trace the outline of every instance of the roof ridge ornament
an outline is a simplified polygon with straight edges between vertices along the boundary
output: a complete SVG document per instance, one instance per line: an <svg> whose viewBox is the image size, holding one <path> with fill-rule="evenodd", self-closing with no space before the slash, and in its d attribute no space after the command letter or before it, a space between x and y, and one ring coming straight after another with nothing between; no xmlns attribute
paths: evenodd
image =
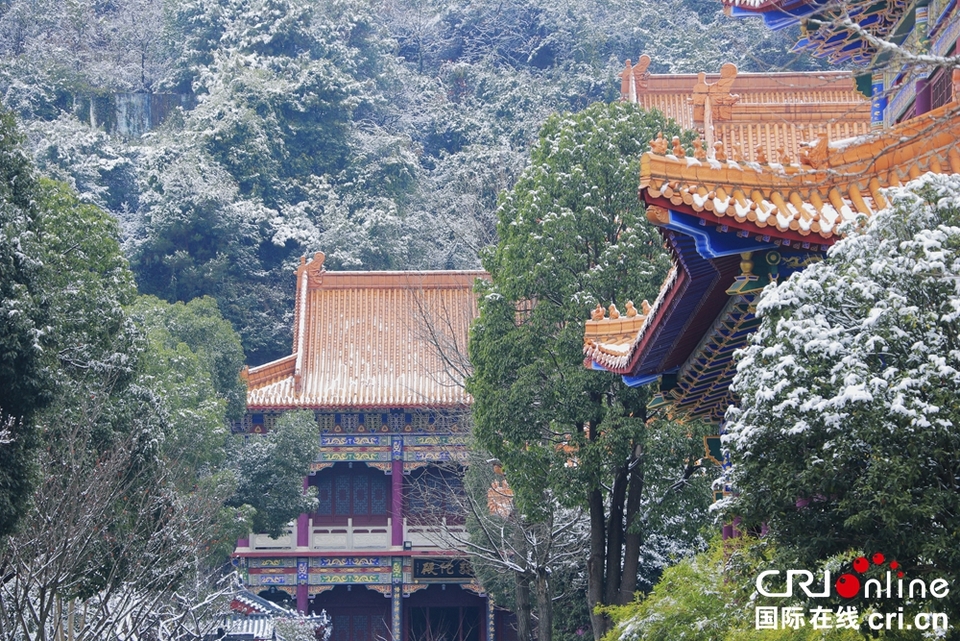
<svg viewBox="0 0 960 641"><path fill-rule="evenodd" d="M633 103L637 103L639 94L643 92L647 89L650 75L648 68L651 62L651 58L647 54L642 54L638 60L636 65L632 65L630 59L625 60L625 68L619 75L621 78L621 101Z"/></svg>
<svg viewBox="0 0 960 641"><path fill-rule="evenodd" d="M829 136L827 132L819 132L818 139L815 143L807 143L806 148L801 149L800 156L801 164L818 169L826 164L829 158L830 151L829 144Z"/></svg>
<svg viewBox="0 0 960 641"><path fill-rule="evenodd" d="M308 279L308 284L312 287L318 287L322 284L325 271L324 264L325 254L319 251L314 254L313 259L308 263L304 264L305 257L301 257L301 269L303 269Z"/></svg>
<svg viewBox="0 0 960 641"><path fill-rule="evenodd" d="M684 158L686 155L685 151L681 145L679 136L673 136L672 141L672 154L677 158Z"/></svg>
<svg viewBox="0 0 960 641"><path fill-rule="evenodd" d="M661 130L657 135L655 139L650 142L651 152L654 154L664 156L667 152L667 143Z"/></svg>
<svg viewBox="0 0 960 641"><path fill-rule="evenodd" d="M694 123L702 126L708 154L714 149L714 122L732 120L732 106L740 100L739 94L732 94L731 90L738 73L736 65L728 62L721 67L719 80L712 84L706 83L706 73L701 71L698 75L698 79L693 89L693 95L692 99Z"/></svg>

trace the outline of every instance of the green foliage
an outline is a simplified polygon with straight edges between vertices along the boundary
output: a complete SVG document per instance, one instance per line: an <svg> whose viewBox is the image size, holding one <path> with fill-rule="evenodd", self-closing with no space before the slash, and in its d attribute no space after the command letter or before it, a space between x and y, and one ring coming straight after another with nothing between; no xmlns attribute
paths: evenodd
<svg viewBox="0 0 960 641"><path fill-rule="evenodd" d="M54 402L46 411L45 422L63 425L93 419L91 442L101 449L108 449L116 439L126 438L134 430L143 429L142 454L147 459L156 454L157 441L141 423L141 419L153 413L145 407L154 405L149 391L136 384L135 379L143 347L137 330L124 309L135 295L133 278L118 242L119 228L113 217L98 207L81 203L74 192L65 185L43 180L38 200L43 213L39 237L45 276L43 283L43 298L53 312L49 329L48 366L58 386Z"/></svg>
<svg viewBox="0 0 960 641"><path fill-rule="evenodd" d="M303 488L303 479L315 457L318 444L318 430L316 420L311 411L285 412L273 430L262 436L257 435L242 437L235 453L234 463L239 479L237 491L228 504L237 507L250 506L255 509L252 519L253 532L265 532L275 537L280 535L288 522L295 519L302 513L314 511L316 507L315 493L308 493Z"/></svg>
<svg viewBox="0 0 960 641"><path fill-rule="evenodd" d="M4 320L0 325L0 431L5 432L0 444L0 535L10 532L26 508L26 501L32 487L32 452L37 443L33 420L34 414L49 401L52 381L43 366L43 339L48 316L40 293L43 263L36 251L40 212L35 202L38 187L32 166L20 147L21 141L11 114L5 111L0 114L0 315Z"/></svg>
<svg viewBox="0 0 960 641"><path fill-rule="evenodd" d="M201 296L210 296L216 299L222 313L240 333L248 358L255 363L270 360L289 351L289 322L276 312L280 309L291 309L292 297L289 274L277 269L269 241L263 239L263 232L275 212L256 202L242 200L234 179L204 152L174 147L143 160L148 165L141 202L147 213L140 222L136 241L132 243L132 263L141 292L171 301L188 301Z"/></svg>
<svg viewBox="0 0 960 641"><path fill-rule="evenodd" d="M474 371L466 386L475 399L473 412L477 442L502 462L519 512L529 524L550 523L558 506L581 507L589 516L588 605L628 601L639 581L652 582L663 567L703 544L699 530L706 521L710 479L695 462L702 456L702 426L652 420L647 414L648 389L626 387L618 375L588 370L582 365L583 321L596 304L618 303L622 309L628 300L654 299L671 262L635 195L639 156L659 130L670 136L682 133L657 112L647 113L631 104L592 105L580 113L553 116L545 124L528 166L512 190L503 194L497 213L499 243L482 255L493 282L480 285L480 315L471 332L469 351ZM605 623L594 619L594 633L605 630Z"/></svg>
<svg viewBox="0 0 960 641"><path fill-rule="evenodd" d="M356 102L352 95L356 90L353 80L328 61L297 58L259 58L251 55L237 56L221 60L207 72L205 88L207 93L198 107L189 114L188 127L202 133L202 148L233 177L242 195L263 198L268 205L276 205L284 180L314 174L335 173L343 168L348 151L347 125Z"/></svg>
<svg viewBox="0 0 960 641"><path fill-rule="evenodd" d="M729 20L700 0L690 0L663 11L661 3L578 0L564 5L538 0L456 3L440 0L389 2L358 0L133 0L72 4L57 0L8 0L0 9L0 96L22 119L40 170L75 187L83 200L109 209L123 224L127 252L142 292L173 302L211 295L241 337L249 363L260 364L289 352L291 271L300 255L323 250L330 269L400 269L477 268L479 250L495 240L493 213L497 192L509 188L524 166L540 126L550 114L616 98L622 59L651 52L655 71L715 71L723 61L737 62L742 70L762 70L785 61L788 37L770 32L757 21ZM119 135L159 115L136 107L147 94L165 101L166 124L142 137Z"/></svg>
<svg viewBox="0 0 960 641"><path fill-rule="evenodd" d="M809 624L797 629L756 630L754 608L758 603L752 595L752 586L757 574L769 568L769 546L764 542L746 538L724 541L715 538L708 550L665 570L660 580L649 594L640 596L631 604L607 609L616 625L603 641L699 641L706 638L715 641L805 641L809 640L856 641L862 638L856 629L816 630Z"/></svg>
<svg viewBox="0 0 960 641"><path fill-rule="evenodd" d="M161 453L170 483L179 491L193 497L213 497L220 501L209 507L211 511L207 519L217 527L209 528L208 540L204 540L207 562L216 565L225 561L233 550L236 539L248 532L253 510L248 507L225 506L225 501L236 492L240 472L229 458L230 444L229 421L242 415L245 404L245 387L237 375L243 363L243 353L238 336L220 314L215 301L208 297L195 299L187 303L170 304L154 297L141 296L127 309L144 336L146 344L138 381L156 395L164 426Z"/></svg>
<svg viewBox="0 0 960 641"><path fill-rule="evenodd" d="M763 320L754 340L739 361L735 387L741 398L739 408L728 411L728 444L734 464L732 479L740 493L728 507L749 526L766 522L783 558L803 567L812 567L835 555L883 553L900 563L907 578L945 576L952 588L946 600L927 603L929 611L948 611L953 619L960 611L960 596L952 587L960 580L960 553L956 544L960 527L960 495L956 490L960 416L955 394L960 385L960 325L960 181L954 176L927 176L887 194L891 204L835 245L826 260L765 291L756 309Z"/></svg>
<svg viewBox="0 0 960 641"><path fill-rule="evenodd" d="M169 365L159 366L157 370L174 369L181 355L190 361L182 374L189 376L202 376L207 380L201 383L226 405L225 420L238 420L245 410L246 386L238 375L243 366L243 353L238 336L220 314L215 300L209 297L196 298L186 303L169 304L154 297L144 296L139 298L129 311L146 335L151 348L166 355Z"/></svg>
<svg viewBox="0 0 960 641"><path fill-rule="evenodd" d="M476 400L474 408L477 440L505 463L521 509L533 517L547 487L564 487L567 500L580 503L602 480L607 462L615 466L628 458L633 440L644 433L646 390L627 389L616 375L587 371L582 364L582 321L597 302L626 304L626 297L653 299L670 263L655 232L648 224L634 193L639 154L660 129L669 135L680 134L675 124L626 104L594 105L578 115L553 116L546 124L530 165L512 190L504 195L498 212L500 244L484 255L483 263L493 281L481 291L481 313L470 340L470 355L475 372L467 385ZM581 465L566 467L567 455L555 447L566 440L578 448ZM604 427L586 435L584 426L605 423Z"/></svg>

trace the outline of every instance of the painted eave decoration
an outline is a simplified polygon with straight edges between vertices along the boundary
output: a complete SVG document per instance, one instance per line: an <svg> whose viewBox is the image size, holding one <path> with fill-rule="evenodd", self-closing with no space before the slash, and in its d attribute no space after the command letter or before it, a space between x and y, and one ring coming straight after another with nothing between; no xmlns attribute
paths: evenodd
<svg viewBox="0 0 960 641"><path fill-rule="evenodd" d="M761 16L767 27L776 30L800 24L802 37L794 47L794 51L805 51L815 56L824 58L835 64L869 65L881 52L869 39L886 40L898 45L905 39L915 20L914 3L908 0L769 0L723 0L725 10L734 17ZM956 21L949 19L956 8L955 0L935 5L942 10L928 17L933 28L929 35L935 37L941 28L948 29ZM857 28L846 26L846 21L856 24Z"/></svg>
<svg viewBox="0 0 960 641"><path fill-rule="evenodd" d="M328 272L323 267L324 255L318 252L311 261L302 260L297 272L297 296L295 309L293 354L241 373L247 384L247 407L252 411L307 409L445 408L466 406L471 400L463 388L463 370L469 326L478 313L473 287L477 279L489 277L481 271L389 272Z"/></svg>

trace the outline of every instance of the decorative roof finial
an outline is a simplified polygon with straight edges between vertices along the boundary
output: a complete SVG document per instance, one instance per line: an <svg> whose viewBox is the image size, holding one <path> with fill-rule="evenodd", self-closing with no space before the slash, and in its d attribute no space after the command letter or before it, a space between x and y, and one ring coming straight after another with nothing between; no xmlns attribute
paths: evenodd
<svg viewBox="0 0 960 641"><path fill-rule="evenodd" d="M808 144L806 149L801 150L800 157L801 164L813 167L815 169L819 168L827 162L829 155L829 138L827 132L819 132L817 142L812 145Z"/></svg>
<svg viewBox="0 0 960 641"><path fill-rule="evenodd" d="M755 153L757 163L766 164L768 161L765 149L762 144L758 144L755 148Z"/></svg>
<svg viewBox="0 0 960 641"><path fill-rule="evenodd" d="M706 73L700 72L693 90L694 123L703 124L705 128L711 127L714 121L728 120L732 119L732 106L738 102L741 97L737 94L732 94L731 90L738 73L736 65L726 62L721 68L718 81L712 84L706 83Z"/></svg>
<svg viewBox="0 0 960 641"><path fill-rule="evenodd" d="M636 65L632 65L628 58L625 62L625 69L620 73L621 81L621 101L626 102L637 103L639 94L646 89L648 84L649 74L647 70L650 64L651 60L648 55L644 54L640 56Z"/></svg>
<svg viewBox="0 0 960 641"><path fill-rule="evenodd" d="M604 320L605 316L605 310L599 302L596 307L592 310L591 315L591 319L594 321L600 321Z"/></svg>
<svg viewBox="0 0 960 641"><path fill-rule="evenodd" d="M314 255L313 259L307 264L302 256L299 270L304 272L308 280L308 284L313 287L321 285L323 281L323 276L325 272L324 265L325 256L323 252L318 251Z"/></svg>
<svg viewBox="0 0 960 641"><path fill-rule="evenodd" d="M704 147L702 138L700 137L693 140L694 153L694 157L698 160L706 160L707 155Z"/></svg>
<svg viewBox="0 0 960 641"><path fill-rule="evenodd" d="M681 145L680 140L678 136L674 136L672 139L672 154L678 158L684 158L686 155L685 151Z"/></svg>
<svg viewBox="0 0 960 641"><path fill-rule="evenodd" d="M733 154L733 158L735 162L742 162L744 159L743 151L742 147L740 143L734 143L731 145Z"/></svg>
<svg viewBox="0 0 960 641"><path fill-rule="evenodd" d="M652 153L659 155L666 155L667 149L667 143L665 139L662 131L660 131L654 140L652 140L650 144Z"/></svg>
<svg viewBox="0 0 960 641"><path fill-rule="evenodd" d="M714 143L715 159L720 162L727 162L727 156L725 152L723 142L718 140Z"/></svg>
<svg viewBox="0 0 960 641"><path fill-rule="evenodd" d="M612 302L608 309L610 319L617 319L621 316L615 305Z"/></svg>

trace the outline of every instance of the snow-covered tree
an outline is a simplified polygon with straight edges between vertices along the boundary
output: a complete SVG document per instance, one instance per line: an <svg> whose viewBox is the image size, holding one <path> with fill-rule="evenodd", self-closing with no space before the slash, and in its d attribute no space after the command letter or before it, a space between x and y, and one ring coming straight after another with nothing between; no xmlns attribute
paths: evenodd
<svg viewBox="0 0 960 641"><path fill-rule="evenodd" d="M38 340L45 376L53 382L48 405L33 415L35 453L0 445L4 457L12 450L22 463L5 465L4 472L13 476L27 465L37 471L20 525L0 540L0 635L12 639L50 639L69 630L75 639L127 638L149 630L191 629L196 634L195 606L205 601L213 542L219 534L224 501L234 490L234 475L213 474L194 457L182 456L187 419L197 434L224 429L225 402L218 398L212 384L197 385L187 371L194 353L183 350L177 358L164 359L145 342L125 307L134 299L133 277L120 250L116 221L98 207L82 203L67 186L44 179L35 184L36 228L22 230L24 254L38 266L37 296L48 312ZM181 386L175 387L170 379L179 375ZM160 371L161 361L170 369Z"/></svg>
<svg viewBox="0 0 960 641"><path fill-rule="evenodd" d="M26 508L33 481L33 453L38 444L33 418L36 412L49 402L52 382L44 364L43 336L50 317L41 296L42 264L37 247L41 213L36 203L38 186L33 167L24 151L11 114L3 111L0 115L0 313L4 319L0 326L0 424L5 434L0 448L0 536L11 531Z"/></svg>
<svg viewBox="0 0 960 641"><path fill-rule="evenodd" d="M889 206L846 232L823 261L764 291L756 309L763 321L751 345L741 354L734 386L741 398L739 406L728 411L726 443L734 465L730 478L738 494L729 504L730 514L740 517L747 528L765 523L784 554L809 568L836 554L881 552L898 561L907 577L944 576L954 586L960 577L960 549L955 543L960 522L957 453L960 448L960 278L960 177L929 175L887 192ZM936 608L960 612L960 594L953 590Z"/></svg>

